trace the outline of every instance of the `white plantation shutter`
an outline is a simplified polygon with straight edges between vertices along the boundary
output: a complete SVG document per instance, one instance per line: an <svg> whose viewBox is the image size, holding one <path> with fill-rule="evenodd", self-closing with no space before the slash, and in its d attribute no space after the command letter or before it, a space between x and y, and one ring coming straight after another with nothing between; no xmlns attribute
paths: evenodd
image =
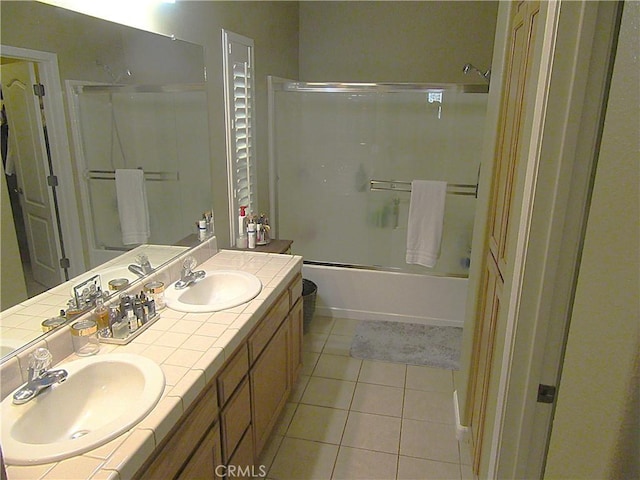
<svg viewBox="0 0 640 480"><path fill-rule="evenodd" d="M238 233L238 215L240 206L247 206L247 213L256 212L256 166L254 136L254 78L253 40L227 31L223 30L223 40L225 111L227 146L228 178L230 196L229 207L231 231L230 241L234 244Z"/></svg>

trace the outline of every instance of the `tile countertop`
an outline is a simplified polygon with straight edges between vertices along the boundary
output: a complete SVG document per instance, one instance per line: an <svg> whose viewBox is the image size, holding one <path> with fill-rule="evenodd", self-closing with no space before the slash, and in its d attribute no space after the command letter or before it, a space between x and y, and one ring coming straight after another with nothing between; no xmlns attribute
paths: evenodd
<svg viewBox="0 0 640 480"><path fill-rule="evenodd" d="M273 302L302 269L302 257L267 253L222 250L201 265L197 269L235 269L255 274L263 284L260 294L249 302L234 308L212 313L184 313L165 308L157 321L131 343L124 346L102 344L98 355L114 352L126 352L140 354L160 364L165 375L166 385L161 400L146 418L130 430L104 445L81 455L59 462L30 466L7 466L8 479L113 479L124 480L132 477L166 436L203 389L215 376L224 362L244 339ZM77 359L72 354L65 361Z"/></svg>

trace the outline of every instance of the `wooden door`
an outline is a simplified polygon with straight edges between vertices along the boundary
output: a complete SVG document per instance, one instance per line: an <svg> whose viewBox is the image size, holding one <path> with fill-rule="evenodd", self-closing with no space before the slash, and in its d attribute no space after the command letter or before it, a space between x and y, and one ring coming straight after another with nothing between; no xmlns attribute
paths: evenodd
<svg viewBox="0 0 640 480"><path fill-rule="evenodd" d="M470 377L470 396L471 408L470 419L473 448L473 467L475 474L479 473L485 431L488 393L491 379L495 335L502 312L501 304L505 275L513 263L509 249L513 216L512 211L516 177L523 138L523 121L529 113L531 106L527 104L527 86L532 75L531 68L534 57L534 50L540 1L528 1L514 3L511 11L507 57L505 65L505 78L501 102L497 142L495 150L493 181L489 206L489 225L486 249L487 253L482 270L480 305L474 337Z"/></svg>
<svg viewBox="0 0 640 480"><path fill-rule="evenodd" d="M2 66L1 75L4 101L7 109L10 140L10 148L15 159L15 167L24 219L32 269L35 280L46 287L57 286L63 279L63 272L59 264L60 252L55 213L52 206L47 178L49 174L49 165L39 100L34 93L34 85L36 81L34 66L31 62L17 62Z"/></svg>

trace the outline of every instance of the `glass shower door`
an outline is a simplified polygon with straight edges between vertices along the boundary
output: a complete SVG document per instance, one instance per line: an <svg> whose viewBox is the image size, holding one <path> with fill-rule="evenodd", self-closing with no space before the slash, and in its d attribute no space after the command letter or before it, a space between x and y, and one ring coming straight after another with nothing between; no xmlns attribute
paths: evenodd
<svg viewBox="0 0 640 480"><path fill-rule="evenodd" d="M276 232L279 238L294 239L294 251L309 260L330 263L368 266L422 273L466 274L475 208L474 190L477 180L487 94L465 93L454 88L424 87L379 90L341 84L332 91L285 86L272 92L274 107L272 112L274 165L277 181L272 187L276 192ZM440 257L434 269L405 263L410 187L412 179L441 180L451 184L446 200L443 237ZM460 183L468 188L453 187Z"/></svg>

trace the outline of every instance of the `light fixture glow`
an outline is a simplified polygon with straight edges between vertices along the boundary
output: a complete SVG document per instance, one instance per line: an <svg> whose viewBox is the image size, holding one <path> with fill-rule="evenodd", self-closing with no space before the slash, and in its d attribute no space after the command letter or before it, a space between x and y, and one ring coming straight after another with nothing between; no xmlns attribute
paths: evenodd
<svg viewBox="0 0 640 480"><path fill-rule="evenodd" d="M85 0L41 0L45 3L64 8L99 18L150 31L157 31L155 15L158 8L164 4L171 3L175 3L175 0L92 0L90 3Z"/></svg>

